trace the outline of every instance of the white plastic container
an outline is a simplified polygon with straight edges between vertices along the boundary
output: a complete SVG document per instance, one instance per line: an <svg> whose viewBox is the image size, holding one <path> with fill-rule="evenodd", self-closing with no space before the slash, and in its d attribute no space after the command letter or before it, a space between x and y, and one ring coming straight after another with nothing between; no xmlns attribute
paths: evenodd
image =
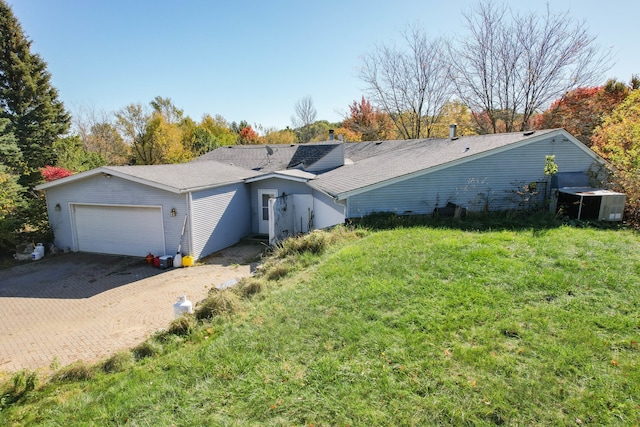
<svg viewBox="0 0 640 427"><path fill-rule="evenodd" d="M34 260L38 260L42 258L42 256L40 252L35 250L31 253L31 259Z"/></svg>
<svg viewBox="0 0 640 427"><path fill-rule="evenodd" d="M40 254L40 257L37 259L44 257L45 253L45 249L42 243L37 243L36 248L35 246L34 252L36 252Z"/></svg>
<svg viewBox="0 0 640 427"><path fill-rule="evenodd" d="M173 305L174 309L174 313L175 319L179 317L184 313L192 313L193 309L192 302L188 300L186 294L178 298L177 302Z"/></svg>
<svg viewBox="0 0 640 427"><path fill-rule="evenodd" d="M182 266L182 257L180 253L178 253L174 256L173 261L173 267L181 268Z"/></svg>

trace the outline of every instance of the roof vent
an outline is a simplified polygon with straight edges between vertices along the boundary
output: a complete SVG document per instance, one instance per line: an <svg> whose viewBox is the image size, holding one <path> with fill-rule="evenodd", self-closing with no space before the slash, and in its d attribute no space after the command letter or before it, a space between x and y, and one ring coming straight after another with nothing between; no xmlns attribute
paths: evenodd
<svg viewBox="0 0 640 427"><path fill-rule="evenodd" d="M450 124L450 131L449 136L451 140L457 139L456 132L457 128L457 124L453 123L455 124Z"/></svg>
<svg viewBox="0 0 640 427"><path fill-rule="evenodd" d="M524 137L525 136L529 136L535 133L535 130L531 130L523 132Z"/></svg>

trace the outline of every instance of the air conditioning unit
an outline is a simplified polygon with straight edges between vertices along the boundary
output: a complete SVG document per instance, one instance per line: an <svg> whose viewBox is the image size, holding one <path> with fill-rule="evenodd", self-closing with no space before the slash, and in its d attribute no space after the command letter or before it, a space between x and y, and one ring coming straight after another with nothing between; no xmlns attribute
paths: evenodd
<svg viewBox="0 0 640 427"><path fill-rule="evenodd" d="M626 196L623 194L616 193L618 194L612 194L604 195L601 204L599 219L607 221L622 221L623 214L626 200Z"/></svg>
<svg viewBox="0 0 640 427"><path fill-rule="evenodd" d="M579 187L575 188L566 188L558 188L558 195L557 210L561 210L570 217L582 220L622 221L626 198L625 194L615 192L608 190Z"/></svg>

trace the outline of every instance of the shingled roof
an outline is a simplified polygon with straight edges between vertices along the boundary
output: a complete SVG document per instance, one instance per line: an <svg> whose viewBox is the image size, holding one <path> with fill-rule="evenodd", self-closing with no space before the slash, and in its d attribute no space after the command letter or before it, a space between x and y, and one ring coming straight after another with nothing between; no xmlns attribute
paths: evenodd
<svg viewBox="0 0 640 427"><path fill-rule="evenodd" d="M196 163L171 164L161 165L117 166L105 166L37 186L36 189L40 190L102 174L106 176L114 176L176 193L181 193L226 185L233 183L242 182L246 179L261 174L254 171L213 161L205 161Z"/></svg>
<svg viewBox="0 0 640 427"><path fill-rule="evenodd" d="M310 182L311 186L338 198L343 198L372 186L393 180L406 178L418 174L425 173L459 162L467 161L497 152L520 143L531 143L560 130L555 129L532 132L497 134L461 137L454 139L427 139L404 141L386 141L378 143L367 143L361 146L362 143L346 144L345 155L356 157L354 163L317 176L315 180Z"/></svg>
<svg viewBox="0 0 640 427"><path fill-rule="evenodd" d="M38 186L35 189L44 189L101 173L120 177L176 193L181 193L250 180L279 173L279 177L308 181L310 186L339 199L345 198L379 185L425 173L499 152L521 144L528 144L552 136L571 137L564 129L553 129L531 132L521 132L452 138L348 143L343 144L345 157L352 161L327 172L313 174L287 175L281 171L291 170L299 165L307 167L321 159L342 143L329 142L314 144L280 145L272 146L270 152L263 146L237 146L221 147L189 163L181 164L142 166L120 166L102 167ZM595 156L590 150L580 144L583 149Z"/></svg>
<svg viewBox="0 0 640 427"><path fill-rule="evenodd" d="M320 143L295 144L287 145L270 145L271 152L267 151L267 146L261 145L240 145L220 147L196 159L192 163L214 160L218 162L263 172L270 172L301 167L305 169L310 167L338 147L341 143L324 142Z"/></svg>
<svg viewBox="0 0 640 427"><path fill-rule="evenodd" d="M237 145L220 147L199 157L191 162L191 164L213 160L222 163L248 169L263 171L273 171L286 169L297 149L297 145L283 145L272 146L272 154L269 154L264 145Z"/></svg>

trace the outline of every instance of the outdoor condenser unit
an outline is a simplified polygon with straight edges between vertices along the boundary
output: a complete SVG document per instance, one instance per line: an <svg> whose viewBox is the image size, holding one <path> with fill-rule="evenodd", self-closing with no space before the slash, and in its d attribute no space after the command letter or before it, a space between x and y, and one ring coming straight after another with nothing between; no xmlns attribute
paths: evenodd
<svg viewBox="0 0 640 427"><path fill-rule="evenodd" d="M617 221L622 221L626 197L625 194L614 192L609 190L588 188L558 188L558 197L557 210L562 209L569 217L584 220Z"/></svg>

